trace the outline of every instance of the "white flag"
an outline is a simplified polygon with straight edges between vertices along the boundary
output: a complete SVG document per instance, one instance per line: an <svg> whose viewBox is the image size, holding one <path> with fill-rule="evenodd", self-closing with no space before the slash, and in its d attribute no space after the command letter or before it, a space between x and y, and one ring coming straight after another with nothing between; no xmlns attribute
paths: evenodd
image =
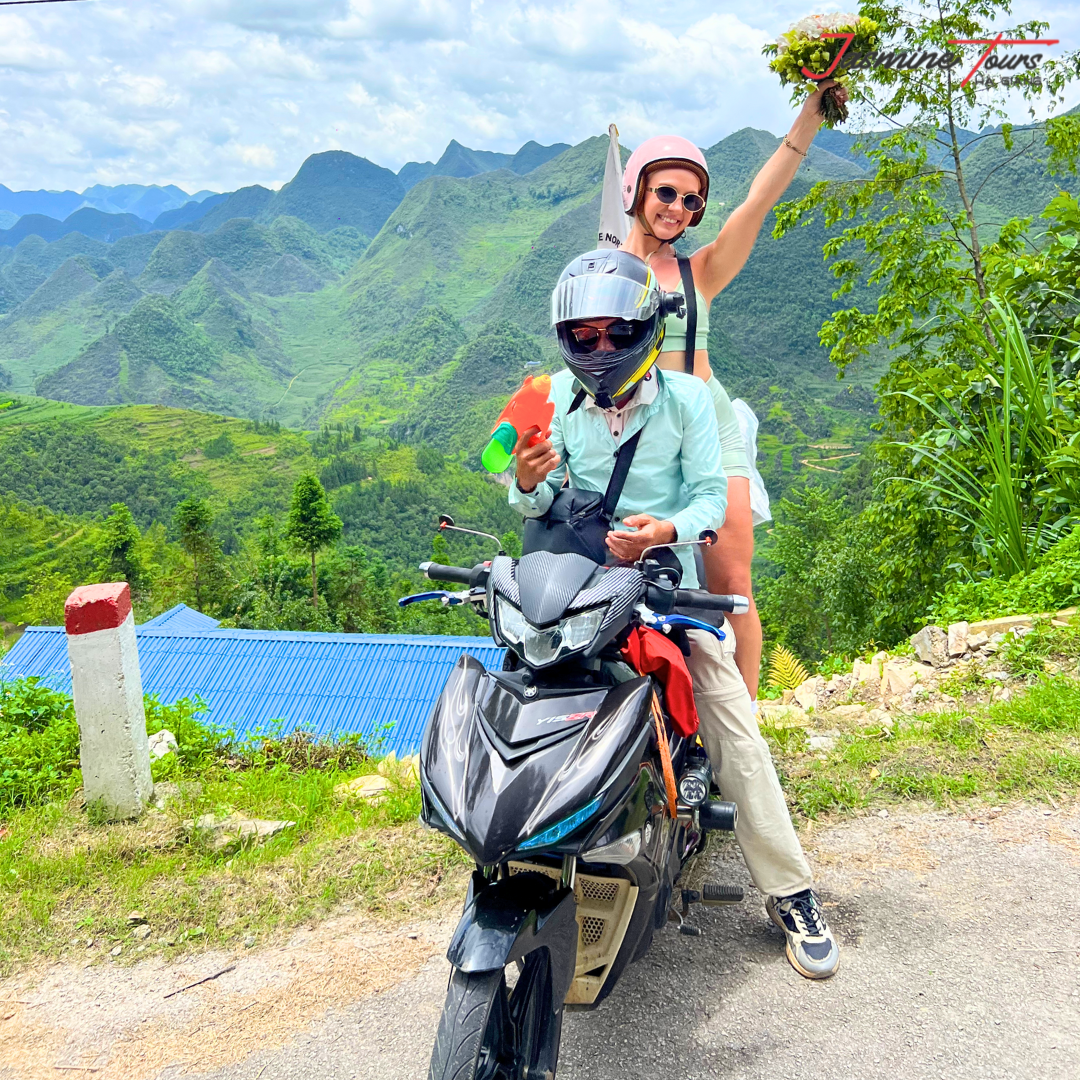
<svg viewBox="0 0 1080 1080"><path fill-rule="evenodd" d="M620 248L625 241L629 232L628 219L623 209L622 194L622 165L618 140L619 134L616 126L613 122L608 129L610 140L603 185L600 221L597 248Z"/></svg>

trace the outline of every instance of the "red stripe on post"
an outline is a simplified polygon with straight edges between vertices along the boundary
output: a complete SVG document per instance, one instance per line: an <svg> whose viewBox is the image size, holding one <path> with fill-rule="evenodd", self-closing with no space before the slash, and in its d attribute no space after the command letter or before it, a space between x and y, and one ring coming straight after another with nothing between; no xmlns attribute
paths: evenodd
<svg viewBox="0 0 1080 1080"><path fill-rule="evenodd" d="M65 605L65 626L67 634L73 636L119 627L131 612L132 608L129 585L125 582L81 586L70 594Z"/></svg>

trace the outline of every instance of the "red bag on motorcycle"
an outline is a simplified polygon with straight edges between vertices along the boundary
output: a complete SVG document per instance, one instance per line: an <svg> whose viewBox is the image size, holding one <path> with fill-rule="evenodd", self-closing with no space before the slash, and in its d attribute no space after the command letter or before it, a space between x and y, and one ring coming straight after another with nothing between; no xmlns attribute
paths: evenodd
<svg viewBox="0 0 1080 1080"><path fill-rule="evenodd" d="M680 648L661 632L639 626L632 631L621 653L629 665L641 674L655 674L663 687L667 711L677 732L687 738L698 731L699 719L693 695L692 681Z"/></svg>

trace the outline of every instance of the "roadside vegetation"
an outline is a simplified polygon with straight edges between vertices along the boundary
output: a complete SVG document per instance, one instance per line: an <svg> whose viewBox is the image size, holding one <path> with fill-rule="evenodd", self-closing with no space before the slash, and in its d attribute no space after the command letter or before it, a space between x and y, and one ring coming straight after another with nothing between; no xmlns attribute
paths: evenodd
<svg viewBox="0 0 1080 1080"><path fill-rule="evenodd" d="M70 698L23 679L0 687L0 934L0 974L40 956L107 962L119 946L118 959L261 942L274 930L299 925L351 901L376 918L401 919L435 907L459 891L465 863L457 845L419 825L419 792L405 767L382 764L391 784L379 800L343 798L335 787L377 770L381 762L357 738L324 743L300 734L269 733L241 742L201 721L197 705L185 700L167 708L147 699L147 726L151 734L165 727L179 737L179 749L152 765L156 788L164 803L134 823L94 825L81 802L77 730ZM295 822L258 845L216 844L211 831L191 828L201 816Z"/></svg>

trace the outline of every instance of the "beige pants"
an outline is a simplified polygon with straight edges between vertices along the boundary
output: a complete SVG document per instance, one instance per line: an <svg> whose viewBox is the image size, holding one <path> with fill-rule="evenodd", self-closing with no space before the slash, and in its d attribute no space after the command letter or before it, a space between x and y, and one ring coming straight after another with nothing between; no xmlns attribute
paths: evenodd
<svg viewBox="0 0 1080 1080"><path fill-rule="evenodd" d="M735 834L755 886L765 895L786 896L811 887L812 875L791 821L767 744L760 734L748 692L735 663L735 637L728 622L722 629L727 638L722 642L704 631L688 630L692 653L688 661L700 723L700 733L724 799L737 803L738 819Z"/></svg>

